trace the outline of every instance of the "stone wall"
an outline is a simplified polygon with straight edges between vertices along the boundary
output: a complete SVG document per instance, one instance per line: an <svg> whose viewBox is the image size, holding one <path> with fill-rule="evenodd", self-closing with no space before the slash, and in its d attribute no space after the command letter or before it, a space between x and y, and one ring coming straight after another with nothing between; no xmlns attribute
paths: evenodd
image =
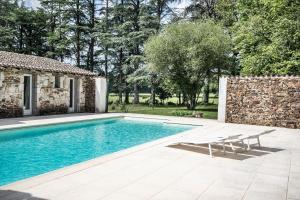
<svg viewBox="0 0 300 200"><path fill-rule="evenodd" d="M32 74L33 80L33 100L33 115L57 114L64 113L68 113L70 94L70 89L69 82L70 78L74 78L74 83L76 86L74 93L78 95L75 99L75 112L95 112L95 91L93 91L95 87L93 84L95 84L93 77L85 76L78 76L67 74L59 74L44 72L27 71L10 68L0 68L0 118L15 117L23 116L23 99L24 81L23 74ZM55 88L55 76L60 76L60 88Z"/></svg>
<svg viewBox="0 0 300 200"><path fill-rule="evenodd" d="M85 108L86 112L95 112L95 79L91 78L86 78L84 83L85 95L85 103L86 101Z"/></svg>
<svg viewBox="0 0 300 200"><path fill-rule="evenodd" d="M23 75L22 77L19 71L20 70L13 69L8 71L3 68L0 68L0 118L14 117L18 117L23 115Z"/></svg>
<svg viewBox="0 0 300 200"><path fill-rule="evenodd" d="M79 79L78 80L78 85L80 85L79 89L78 87L79 97L79 108L76 110L79 112L86 112L85 106L86 104L85 98L86 100L85 84L84 84L86 80L88 77L87 78Z"/></svg>
<svg viewBox="0 0 300 200"><path fill-rule="evenodd" d="M226 117L224 121L234 123L251 124L273 126L292 128L300 128L300 77L252 77L248 78L244 77L231 77L227 79Z"/></svg>
<svg viewBox="0 0 300 200"><path fill-rule="evenodd" d="M66 75L60 75L60 88L55 88L54 86L55 78L55 74L43 72L37 75L37 114L43 115L52 114L57 114L66 113L68 112L69 100L69 77Z"/></svg>

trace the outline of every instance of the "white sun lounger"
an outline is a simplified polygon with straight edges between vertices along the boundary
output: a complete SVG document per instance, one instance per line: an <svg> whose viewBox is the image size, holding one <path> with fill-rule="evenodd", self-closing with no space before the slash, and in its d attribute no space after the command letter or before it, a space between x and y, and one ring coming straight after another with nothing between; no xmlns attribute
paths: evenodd
<svg viewBox="0 0 300 200"><path fill-rule="evenodd" d="M234 135L221 137L203 138L196 138L194 137L190 138L186 138L179 142L180 143L198 144L207 144L209 149L209 153L211 157L213 157L211 145L218 144L222 144L223 146L223 151L225 154L225 144L227 143L226 140L233 140L241 136L241 134L238 134Z"/></svg>
<svg viewBox="0 0 300 200"><path fill-rule="evenodd" d="M242 143L242 144L246 151L246 148L244 140L247 140L247 150L251 150L251 145L259 145L257 146L261 147L260 140L259 136L260 137L261 136L272 132L276 130L273 129L271 130L267 130L262 132L256 133L258 132L246 132L237 138L233 139L229 139L225 142L230 143L231 146L233 151L235 151L235 149L233 147L232 143L237 143L235 142ZM252 139L256 139L258 143L250 144L250 140Z"/></svg>
<svg viewBox="0 0 300 200"><path fill-rule="evenodd" d="M244 141L245 140L247 140L247 146L248 146L247 150L251 150L250 141L252 139L257 139L257 143L260 148L260 141L259 137L263 135L271 132L275 130L267 130L262 132L257 133L257 131L238 131L240 134L231 135L222 137L223 136L208 138L197 138L193 137L189 138L182 138L184 139L180 141L180 143L199 144L207 144L209 149L209 153L211 157L213 157L212 152L211 145L216 144L220 144L223 146L223 150L224 154L226 153L225 148L225 144L229 144L233 152L236 153L236 150L233 144L234 143L242 143L242 145L245 149L246 151L246 147ZM254 145L256 144L251 144Z"/></svg>

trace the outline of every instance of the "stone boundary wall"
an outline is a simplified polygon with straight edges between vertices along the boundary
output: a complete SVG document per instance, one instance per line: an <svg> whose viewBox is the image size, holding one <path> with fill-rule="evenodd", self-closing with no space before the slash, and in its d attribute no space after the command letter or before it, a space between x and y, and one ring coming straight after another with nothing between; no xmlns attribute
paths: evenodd
<svg viewBox="0 0 300 200"><path fill-rule="evenodd" d="M288 77L228 77L227 80L225 122L246 124L250 124L272 126L292 128L300 128L300 77L286 76Z"/></svg>

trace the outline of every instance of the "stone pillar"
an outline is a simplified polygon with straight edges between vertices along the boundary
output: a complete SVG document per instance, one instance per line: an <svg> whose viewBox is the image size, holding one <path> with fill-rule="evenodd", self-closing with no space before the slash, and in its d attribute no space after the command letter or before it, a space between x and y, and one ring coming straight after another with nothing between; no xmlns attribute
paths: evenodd
<svg viewBox="0 0 300 200"><path fill-rule="evenodd" d="M226 105L227 89L227 77L221 77L219 80L219 88L218 111L218 121L225 122L226 110Z"/></svg>
<svg viewBox="0 0 300 200"><path fill-rule="evenodd" d="M95 79L95 112L98 113L104 113L106 108L106 103L107 105L106 98L107 86L106 79L101 77Z"/></svg>

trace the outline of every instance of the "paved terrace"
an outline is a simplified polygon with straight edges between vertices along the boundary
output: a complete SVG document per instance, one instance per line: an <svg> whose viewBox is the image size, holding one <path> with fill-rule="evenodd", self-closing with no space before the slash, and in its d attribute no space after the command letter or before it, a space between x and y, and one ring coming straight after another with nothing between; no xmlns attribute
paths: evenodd
<svg viewBox="0 0 300 200"><path fill-rule="evenodd" d="M65 199L104 200L142 200L146 199L159 200L178 200L215 199L229 200L239 199L254 200L261 199L280 200L284 199L295 200L300 199L300 130L279 128L275 131L261 137L262 149L254 149L249 152L241 152L236 155L232 153L223 154L217 151L214 152L215 158L209 157L207 148L182 145L175 144L187 136L199 137L214 134L225 127L230 127L232 131L242 129L246 130L253 129L258 131L270 129L270 127L253 126L232 124L225 124L212 120L179 118L173 117L162 117L145 115L125 114L128 116L157 118L174 122L200 124L201 126L191 131L161 139L92 160L47 173L42 175L8 185L0 187L0 200L11 199L17 200L26 199L38 200L47 199L54 199L61 200ZM0 129L7 128L87 119L118 116L119 114L74 114L45 117L32 117L0 120Z"/></svg>

